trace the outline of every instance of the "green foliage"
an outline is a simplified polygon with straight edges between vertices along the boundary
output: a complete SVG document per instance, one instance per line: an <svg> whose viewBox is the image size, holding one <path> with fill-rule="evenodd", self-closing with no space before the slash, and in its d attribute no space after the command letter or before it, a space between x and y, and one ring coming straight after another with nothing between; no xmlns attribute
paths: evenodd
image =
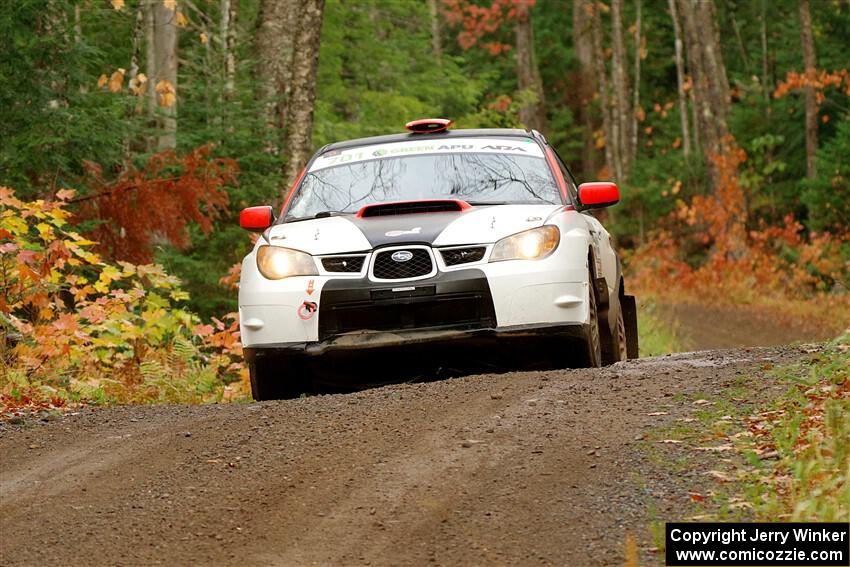
<svg viewBox="0 0 850 567"><path fill-rule="evenodd" d="M448 54L438 63L431 52L428 6L425 2L385 2L378 0L366 0L354 3L330 0L326 4L322 35L314 141L317 146L344 139L403 131L403 125L413 117L445 115L457 119L477 109L484 85L474 77L467 74L456 57Z"/></svg>
<svg viewBox="0 0 850 567"><path fill-rule="evenodd" d="M74 182L83 172L84 160L108 163L120 161L123 135L133 126L125 119L126 101L96 89L97 77L108 70L107 60L129 61L128 44L116 37L100 35L97 42L75 41L69 22L73 22L73 3L44 0L22 0L7 4L0 14L0 34L4 39L0 46L0 105L3 114L0 123L0 168L3 183L19 187L22 196L28 197L45 188L75 186ZM115 16L85 11L81 25L88 27L97 16L97 25L106 28L113 24Z"/></svg>
<svg viewBox="0 0 850 567"><path fill-rule="evenodd" d="M639 302L638 309L638 322L640 357L657 356L683 350L683 345L679 335L677 325L664 318L659 312L656 304L648 300Z"/></svg>
<svg viewBox="0 0 850 567"><path fill-rule="evenodd" d="M804 189L801 199L809 211L809 222L812 229L819 230L840 230L850 228L850 154L850 120L844 119L838 125L836 135L819 150L817 157L817 177L803 182Z"/></svg>

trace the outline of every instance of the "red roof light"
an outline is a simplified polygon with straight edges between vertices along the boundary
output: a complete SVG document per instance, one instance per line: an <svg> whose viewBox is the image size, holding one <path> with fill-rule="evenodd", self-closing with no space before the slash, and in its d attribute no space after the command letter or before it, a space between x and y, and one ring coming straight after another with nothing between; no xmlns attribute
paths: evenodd
<svg viewBox="0 0 850 567"><path fill-rule="evenodd" d="M449 119L439 118L426 118L408 122L404 127L412 133L433 133L446 131L453 121Z"/></svg>

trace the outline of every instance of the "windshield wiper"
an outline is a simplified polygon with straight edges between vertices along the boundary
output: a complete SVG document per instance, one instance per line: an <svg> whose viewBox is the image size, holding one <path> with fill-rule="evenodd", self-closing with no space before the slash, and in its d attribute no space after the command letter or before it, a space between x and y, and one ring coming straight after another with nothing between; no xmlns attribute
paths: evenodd
<svg viewBox="0 0 850 567"><path fill-rule="evenodd" d="M475 206L500 205L514 204L506 201L480 201L482 202L474 201L466 201L468 205Z"/></svg>
<svg viewBox="0 0 850 567"><path fill-rule="evenodd" d="M303 217L297 217L287 216L284 222L293 222L323 218L353 214L352 212L340 211L321 211L314 215Z"/></svg>

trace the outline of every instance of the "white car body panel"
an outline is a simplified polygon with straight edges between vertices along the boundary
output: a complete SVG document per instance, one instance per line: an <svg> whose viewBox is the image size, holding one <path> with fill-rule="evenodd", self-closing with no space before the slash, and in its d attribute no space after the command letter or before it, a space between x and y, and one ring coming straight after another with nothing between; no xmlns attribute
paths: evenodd
<svg viewBox="0 0 850 567"><path fill-rule="evenodd" d="M592 217L563 206L518 204L475 207L455 214L458 218L448 224L429 246L433 249L466 245L487 245L486 253L481 261L447 267L438 252L433 253L437 272L444 273L477 270L484 273L489 285L499 330L519 326L561 324L585 324L588 320L588 248L592 248L600 269L596 277L604 277L610 294L616 296L619 279L617 259L606 230ZM372 255L370 242L357 225L343 215L274 225L243 260L239 296L239 309L243 347L258 347L319 341L322 288L331 280L368 278ZM319 258L314 258L321 275L269 280L260 274L256 262L257 247L269 244L295 249L317 256L362 252L368 254L363 269L355 274L324 272ZM557 226L561 234L560 243L552 255L540 260L516 260L488 262L493 244L502 238L545 224ZM429 214L409 214L390 217L400 236L393 247L406 248L418 242L414 231ZM417 281L400 280L388 283L373 280L375 287L390 288L415 287ZM316 313L304 313L304 302L316 303Z"/></svg>

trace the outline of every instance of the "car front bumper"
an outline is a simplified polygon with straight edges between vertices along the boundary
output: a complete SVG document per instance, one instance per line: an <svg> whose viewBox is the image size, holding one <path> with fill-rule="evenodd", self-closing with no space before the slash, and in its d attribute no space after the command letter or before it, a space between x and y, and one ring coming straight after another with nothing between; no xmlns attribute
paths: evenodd
<svg viewBox="0 0 850 567"><path fill-rule="evenodd" d="M424 346L433 347L462 344L465 348L474 347L488 348L511 345L517 346L529 341L550 340L554 343L566 339L583 339L586 335L586 326L582 324L563 325L521 326L515 328L454 330L419 330L392 332L378 332L368 331L356 333L350 333L322 341L310 342L265 344L243 348L245 358L249 363L263 356L301 356L312 357L330 353L347 353L354 354L369 350L399 349Z"/></svg>
<svg viewBox="0 0 850 567"><path fill-rule="evenodd" d="M259 349L299 350L305 354L319 354L332 350L360 350L412 343L468 340L550 329L554 327L575 328L588 322L586 257L569 258L557 253L540 261L482 262L450 269L441 268L434 277L414 281L376 282L364 274L293 277L275 281L265 279L257 272L252 253L243 262L239 304L242 343L248 357Z"/></svg>

